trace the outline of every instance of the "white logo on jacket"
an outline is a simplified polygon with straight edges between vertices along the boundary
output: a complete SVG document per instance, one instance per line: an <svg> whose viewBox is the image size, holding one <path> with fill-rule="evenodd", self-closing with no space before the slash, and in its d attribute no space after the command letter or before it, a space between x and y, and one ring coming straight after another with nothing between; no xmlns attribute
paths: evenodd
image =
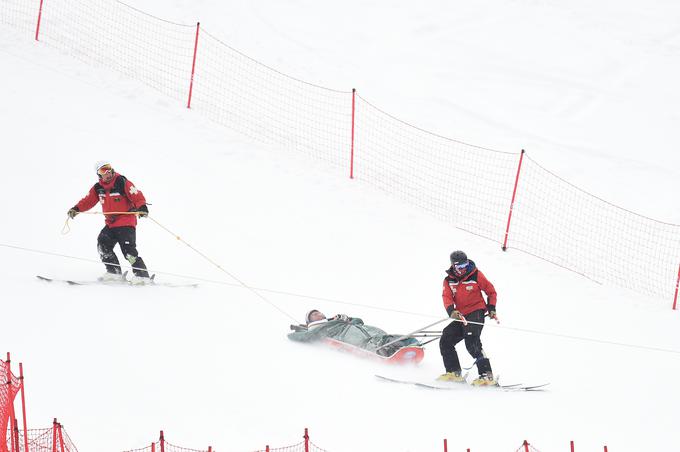
<svg viewBox="0 0 680 452"><path fill-rule="evenodd" d="M135 186L131 186L129 190L129 193L133 195L137 193L138 193L138 191Z"/></svg>

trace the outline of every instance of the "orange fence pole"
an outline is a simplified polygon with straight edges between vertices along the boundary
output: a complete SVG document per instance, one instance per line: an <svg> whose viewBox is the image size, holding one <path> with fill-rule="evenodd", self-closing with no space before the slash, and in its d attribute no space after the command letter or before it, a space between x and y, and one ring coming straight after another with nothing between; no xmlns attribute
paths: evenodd
<svg viewBox="0 0 680 452"><path fill-rule="evenodd" d="M25 382L23 372L23 367L22 363L19 363L20 375L21 386L20 390L21 390L22 413L23 419L24 441L24 448L25 452L29 452L28 444L27 421L26 409L25 396L25 387L24 389Z"/></svg>
<svg viewBox="0 0 680 452"><path fill-rule="evenodd" d="M62 432L62 425L60 424L59 423L57 427L58 431L58 434L61 452L65 452L63 437Z"/></svg>
<svg viewBox="0 0 680 452"><path fill-rule="evenodd" d="M512 196L506 228L502 249L503 251L507 251L507 246L508 238L512 215L514 207L516 195L522 163L525 151L526 150L522 149L517 170L515 182L513 190Z"/></svg>
<svg viewBox="0 0 680 452"><path fill-rule="evenodd" d="M54 418L53 423L53 429L52 448L52 452L57 452L56 446L57 442L57 434L56 430L57 420L58 419Z"/></svg>

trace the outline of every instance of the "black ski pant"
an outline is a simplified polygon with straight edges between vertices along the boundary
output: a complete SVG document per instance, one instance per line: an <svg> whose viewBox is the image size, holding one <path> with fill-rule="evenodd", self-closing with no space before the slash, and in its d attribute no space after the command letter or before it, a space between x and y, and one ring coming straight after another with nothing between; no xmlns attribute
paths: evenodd
<svg viewBox="0 0 680 452"><path fill-rule="evenodd" d="M464 339L466 348L469 353L475 360L480 375L486 373L491 372L491 365L482 348L481 337L483 326L478 324L470 323L466 325L458 321L454 321L443 329L440 341L440 351L443 358L444 365L447 372L461 372L461 367L455 346ZM485 319L485 310L477 310L465 316L466 320L483 324Z"/></svg>
<svg viewBox="0 0 680 452"><path fill-rule="evenodd" d="M105 264L107 272L121 274L121 268L117 257L113 249L118 243L124 256L132 266L134 274L141 277L149 277L148 271L144 262L138 254L136 247L136 228L129 226L110 228L106 225L101 231L97 239L99 252L101 260Z"/></svg>

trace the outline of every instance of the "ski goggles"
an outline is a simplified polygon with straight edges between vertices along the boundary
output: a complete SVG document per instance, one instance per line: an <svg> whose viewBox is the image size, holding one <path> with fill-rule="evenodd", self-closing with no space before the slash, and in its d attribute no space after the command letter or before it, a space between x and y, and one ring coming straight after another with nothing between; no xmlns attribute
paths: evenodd
<svg viewBox="0 0 680 452"><path fill-rule="evenodd" d="M469 266L469 261L464 261L466 262L462 262L455 264L454 265L454 269L457 274L462 274L466 272Z"/></svg>
<svg viewBox="0 0 680 452"><path fill-rule="evenodd" d="M97 174L100 176L103 176L113 171L112 166L109 164L105 165L104 165L97 170Z"/></svg>

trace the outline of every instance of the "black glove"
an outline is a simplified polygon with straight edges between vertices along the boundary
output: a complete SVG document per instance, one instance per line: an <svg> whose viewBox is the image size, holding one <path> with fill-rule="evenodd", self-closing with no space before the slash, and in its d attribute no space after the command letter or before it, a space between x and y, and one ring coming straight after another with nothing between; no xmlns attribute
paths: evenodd
<svg viewBox="0 0 680 452"><path fill-rule="evenodd" d="M451 319L460 320L463 318L458 310L453 310L449 316Z"/></svg>
<svg viewBox="0 0 680 452"><path fill-rule="evenodd" d="M75 206L68 210L67 215L72 219L80 213L79 208Z"/></svg>
<svg viewBox="0 0 680 452"><path fill-rule="evenodd" d="M136 212L139 216L140 217L147 217L149 212L148 208L146 204L145 204L135 209L136 208L134 208L129 211L133 212Z"/></svg>
<svg viewBox="0 0 680 452"><path fill-rule="evenodd" d="M487 308L488 314L490 319L495 320L497 320L496 310L494 305L488 305Z"/></svg>

